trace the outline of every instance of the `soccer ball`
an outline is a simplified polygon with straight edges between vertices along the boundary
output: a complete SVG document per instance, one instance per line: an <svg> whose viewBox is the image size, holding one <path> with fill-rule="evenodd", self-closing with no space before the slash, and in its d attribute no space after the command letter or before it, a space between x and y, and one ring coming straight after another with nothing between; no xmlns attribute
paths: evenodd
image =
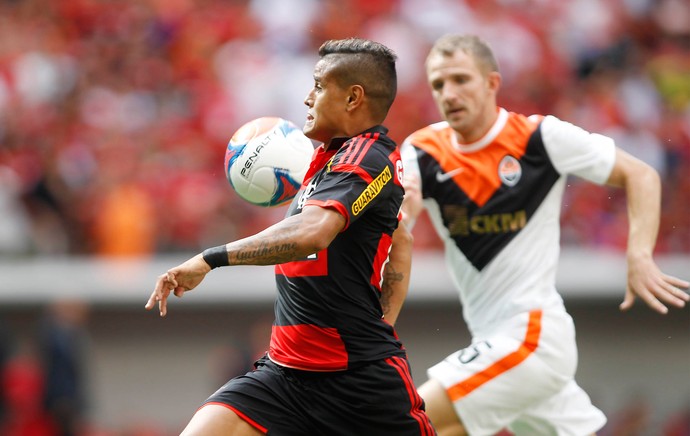
<svg viewBox="0 0 690 436"><path fill-rule="evenodd" d="M278 117L261 117L246 123L235 132L228 143L225 155L225 171L227 179L236 193L243 199L255 205L267 207L282 205L292 200L299 190L302 182L309 167L314 150L311 140L304 135L301 129L289 121Z"/></svg>

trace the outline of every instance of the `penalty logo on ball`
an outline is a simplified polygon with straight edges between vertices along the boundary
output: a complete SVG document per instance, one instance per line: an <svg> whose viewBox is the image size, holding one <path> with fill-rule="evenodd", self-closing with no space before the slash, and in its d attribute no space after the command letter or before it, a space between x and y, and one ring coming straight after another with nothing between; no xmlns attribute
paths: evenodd
<svg viewBox="0 0 690 436"><path fill-rule="evenodd" d="M284 119L276 117L261 117L245 124L236 131L228 143L225 156L225 168L228 181L240 197L253 204L266 207L282 205L293 199L299 190L305 175L309 167L314 149L312 143L296 125Z"/></svg>

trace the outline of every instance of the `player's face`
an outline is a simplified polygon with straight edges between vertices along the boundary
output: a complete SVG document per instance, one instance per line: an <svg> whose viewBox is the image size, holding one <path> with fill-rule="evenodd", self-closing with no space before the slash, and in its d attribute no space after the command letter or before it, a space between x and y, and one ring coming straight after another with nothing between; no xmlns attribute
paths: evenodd
<svg viewBox="0 0 690 436"><path fill-rule="evenodd" d="M427 76L433 97L440 112L450 125L460 136L460 140L466 143L478 140L486 133L495 119L496 113L496 94L500 80L498 73L483 74L472 57L459 50L449 57L438 54L430 57L427 62Z"/></svg>
<svg viewBox="0 0 690 436"><path fill-rule="evenodd" d="M318 61L314 70L314 86L304 100L309 109L303 131L308 138L328 144L333 137L346 136L344 128L343 118L346 113L348 98L347 92L339 86L332 76L333 66L327 57Z"/></svg>

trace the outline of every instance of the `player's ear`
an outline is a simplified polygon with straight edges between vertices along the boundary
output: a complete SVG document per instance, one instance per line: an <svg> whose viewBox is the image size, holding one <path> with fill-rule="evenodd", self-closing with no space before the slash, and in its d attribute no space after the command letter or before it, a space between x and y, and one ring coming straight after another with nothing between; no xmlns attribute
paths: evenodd
<svg viewBox="0 0 690 436"><path fill-rule="evenodd" d="M360 85L351 85L348 91L347 98L347 110L349 111L359 107L362 103L365 95L364 88Z"/></svg>
<svg viewBox="0 0 690 436"><path fill-rule="evenodd" d="M487 82L489 89L493 91L495 93L497 93L500 88L501 82L502 82L502 78L499 72L494 71L487 74Z"/></svg>

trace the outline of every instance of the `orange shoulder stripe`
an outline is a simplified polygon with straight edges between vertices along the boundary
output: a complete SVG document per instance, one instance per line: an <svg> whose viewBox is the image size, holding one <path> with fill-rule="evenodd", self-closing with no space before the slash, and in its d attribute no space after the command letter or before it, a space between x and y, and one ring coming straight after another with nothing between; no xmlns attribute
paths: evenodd
<svg viewBox="0 0 690 436"><path fill-rule="evenodd" d="M506 124L493 141L477 151L462 152L454 147L451 137L453 132L450 127L441 125L429 126L416 132L411 138L412 143L432 156L439 164L443 172L447 173L454 172L452 179L468 196L474 202L481 207L490 199L501 184L498 172L499 163L506 155L510 155L519 160L524 154L530 137L537 127L538 123L520 114L510 113Z"/></svg>

